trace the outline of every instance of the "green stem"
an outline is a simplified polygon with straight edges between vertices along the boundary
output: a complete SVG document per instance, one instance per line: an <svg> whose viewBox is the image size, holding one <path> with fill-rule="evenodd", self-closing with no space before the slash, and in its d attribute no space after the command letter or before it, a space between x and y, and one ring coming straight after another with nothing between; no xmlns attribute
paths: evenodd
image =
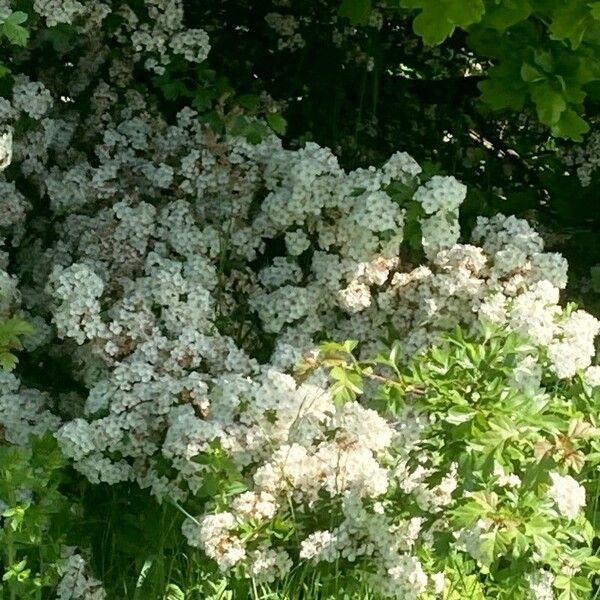
<svg viewBox="0 0 600 600"><path fill-rule="evenodd" d="M252 588L253 600L259 600L258 590L256 584L256 582L254 578L252 578L251 581Z"/></svg>
<svg viewBox="0 0 600 600"><path fill-rule="evenodd" d="M7 564L7 569L10 569L16 562L16 551L13 538L12 528L10 523L5 523L4 527L5 535L5 541ZM16 504L16 499L13 487L9 485L8 488L8 503L11 508ZM10 600L16 600L16 592L14 591L14 587L11 582L9 582L10 590ZM10 482L11 478L11 474L10 471L4 471L3 474L6 482Z"/></svg>

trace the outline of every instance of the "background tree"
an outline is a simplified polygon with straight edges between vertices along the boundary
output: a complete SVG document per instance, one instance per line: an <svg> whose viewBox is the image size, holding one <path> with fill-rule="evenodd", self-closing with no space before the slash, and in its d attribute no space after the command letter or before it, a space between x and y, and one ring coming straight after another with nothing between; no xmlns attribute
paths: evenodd
<svg viewBox="0 0 600 600"><path fill-rule="evenodd" d="M236 89L256 92L241 99L251 108L265 90L279 104L288 123L286 141L293 148L309 138L335 149L346 166L381 163L396 147L404 149L434 170L454 174L470 184L470 193L461 215L466 226L478 215L500 212L528 216L545 231L548 247L564 252L572 266L571 295L597 309L599 284L596 266L600 261L600 218L596 200L600 183L595 167L600 161L600 150L595 131L600 99L600 3L583 0L389 0L382 2L363 0L311 0L306 2L224 1L207 8L189 1L186 6L189 23L209 30L214 50L210 57L213 67L234 82Z"/></svg>

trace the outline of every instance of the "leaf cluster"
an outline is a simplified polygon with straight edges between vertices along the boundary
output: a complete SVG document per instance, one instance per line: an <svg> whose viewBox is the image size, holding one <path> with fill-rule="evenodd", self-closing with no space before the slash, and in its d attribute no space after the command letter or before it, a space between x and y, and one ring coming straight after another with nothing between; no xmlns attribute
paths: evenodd
<svg viewBox="0 0 600 600"><path fill-rule="evenodd" d="M471 336L458 327L430 349L403 361L399 345L371 360L359 360L354 356L355 342L323 344L311 368L328 367L337 402L359 399L401 421L407 410L428 422L413 458L415 467L423 462L423 455L433 456L434 471L442 475L456 468L458 484L451 509L446 512L444 531L433 532L435 552L430 558L453 580L448 598L462 597L469 592L475 597L528 598L526 578L536 563L555 573L556 598L571 600L587 598L600 562L594 550L598 524L593 499L586 514L580 513L572 522L561 516L548 494L551 472L570 474L587 487L591 499L596 490L600 460L600 394L587 389L581 381L560 382L545 366L540 385L518 386L513 373L526 357L533 357L541 366L546 364L543 352L511 333L486 327L484 332ZM476 530L482 523L486 525L479 535L479 555L475 557L458 552L451 532ZM406 495L396 490L394 503L401 507ZM502 481L503 474L519 478L513 486ZM564 564L572 565L572 575L564 575Z"/></svg>
<svg viewBox="0 0 600 600"><path fill-rule="evenodd" d="M28 323L19 317L15 316L0 323L0 368L9 371L13 370L18 363L18 359L14 352L22 349L21 336L33 333L33 327Z"/></svg>
<svg viewBox="0 0 600 600"><path fill-rule="evenodd" d="M61 550L66 540L76 509L61 492L60 488L65 478L65 461L53 436L48 434L41 438L32 438L29 446L25 448L0 444L0 536L0 596L7 598L29 598L40 597L43 591L47 592L55 587L60 577L63 561Z"/></svg>

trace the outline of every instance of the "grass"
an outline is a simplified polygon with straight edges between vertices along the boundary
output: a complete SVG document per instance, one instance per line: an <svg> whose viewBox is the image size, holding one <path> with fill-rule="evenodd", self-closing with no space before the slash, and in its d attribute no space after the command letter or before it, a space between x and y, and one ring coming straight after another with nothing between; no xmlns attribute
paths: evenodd
<svg viewBox="0 0 600 600"><path fill-rule="evenodd" d="M327 574L337 571L328 564L321 568L305 563L294 567L286 579L272 586L244 580L229 583L203 553L187 544L180 531L183 516L176 507L166 502L160 504L147 492L131 484L113 486L84 484L83 503L84 516L69 542L90 546L92 551L90 562L96 576L103 581L109 600L380 600L363 582L333 577Z"/></svg>

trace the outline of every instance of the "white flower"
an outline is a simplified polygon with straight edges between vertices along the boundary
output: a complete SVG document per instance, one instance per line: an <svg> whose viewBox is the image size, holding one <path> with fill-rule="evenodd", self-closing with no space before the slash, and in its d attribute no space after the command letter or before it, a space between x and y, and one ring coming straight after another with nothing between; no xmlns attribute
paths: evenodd
<svg viewBox="0 0 600 600"><path fill-rule="evenodd" d="M446 581L445 575L442 571L437 573L433 573L430 577L432 581L433 586L433 590L435 594L440 595L444 592Z"/></svg>
<svg viewBox="0 0 600 600"><path fill-rule="evenodd" d="M176 54L182 54L189 62L203 62L208 56L210 48L209 38L207 33L200 29L189 29L176 33L170 40L169 45Z"/></svg>
<svg viewBox="0 0 600 600"><path fill-rule="evenodd" d="M297 256L303 253L310 245L310 241L306 235L302 230L300 230L287 232L285 236L286 247L290 256Z"/></svg>
<svg viewBox="0 0 600 600"><path fill-rule="evenodd" d="M16 109L24 111L30 116L35 119L40 119L51 109L53 102L51 93L41 82L31 81L27 76L21 75L15 76L15 84L13 88L13 104Z"/></svg>
<svg viewBox="0 0 600 600"><path fill-rule="evenodd" d="M75 460L80 460L92 452L96 449L96 440L94 431L88 422L83 419L79 418L71 421L62 426L56 434L60 446L65 455Z"/></svg>
<svg viewBox="0 0 600 600"><path fill-rule="evenodd" d="M7 168L11 164L12 160L13 150L13 136L12 127L0 134L0 172Z"/></svg>
<svg viewBox="0 0 600 600"><path fill-rule="evenodd" d="M428 580L420 562L416 557L408 556L400 556L396 565L388 569L389 581L389 589L394 591L395 597L401 597L409 599L416 599L426 588Z"/></svg>
<svg viewBox="0 0 600 600"><path fill-rule="evenodd" d="M106 593L100 581L92 577L88 573L88 569L85 561L80 554L73 554L67 558L62 577L56 589L56 596L57 600L106 600Z"/></svg>
<svg viewBox="0 0 600 600"><path fill-rule="evenodd" d="M525 394L532 395L539 390L542 374L542 368L534 356L529 355L518 361L511 374L511 381L514 386Z"/></svg>
<svg viewBox="0 0 600 600"><path fill-rule="evenodd" d="M253 519L269 519L273 518L277 510L277 505L274 496L266 492L255 493L256 492L245 492L235 497L232 503L232 509L236 514Z"/></svg>
<svg viewBox="0 0 600 600"><path fill-rule="evenodd" d="M329 562L334 562L339 556L339 551L337 547L337 536L329 531L316 531L311 534L304 540L300 543L300 558L311 560Z"/></svg>
<svg viewBox="0 0 600 600"><path fill-rule="evenodd" d="M193 523L185 525L183 533L190 537L197 533L199 540L193 540L195 545L200 545L209 557L215 560L221 570L225 571L243 560L246 556L246 552L239 538L232 532L236 526L235 517L230 513L225 512L204 516L198 527Z"/></svg>
<svg viewBox="0 0 600 600"><path fill-rule="evenodd" d="M252 551L248 558L248 574L257 581L267 583L271 583L278 579L282 578L289 572L293 565L292 561L287 552L283 550L263 549Z"/></svg>
<svg viewBox="0 0 600 600"><path fill-rule="evenodd" d="M532 600L553 600L555 596L553 591L554 575L550 572L540 568L539 570L526 576L526 578L529 584Z"/></svg>
<svg viewBox="0 0 600 600"><path fill-rule="evenodd" d="M46 23L48 27L52 27L60 23L72 23L74 17L85 11L84 5L75 0L34 0L34 10L46 19Z"/></svg>
<svg viewBox="0 0 600 600"><path fill-rule="evenodd" d="M586 502L585 489L572 477L568 475L564 476L554 472L549 474L553 484L549 487L549 494L556 504L558 509L561 514L569 519L574 519Z"/></svg>
<svg viewBox="0 0 600 600"><path fill-rule="evenodd" d="M340 304L343 308L349 312L359 312L370 306L372 299L370 289L366 284L353 281L348 287L338 292L338 296Z"/></svg>
<svg viewBox="0 0 600 600"><path fill-rule="evenodd" d="M500 465L496 464L494 468L494 474L497 479L497 484L502 487L515 488L519 487L521 484L521 479L517 475L513 473L507 474L504 470Z"/></svg>
<svg viewBox="0 0 600 600"><path fill-rule="evenodd" d="M590 366L584 371L583 378L586 384L592 388L600 387L600 366L593 365Z"/></svg>
<svg viewBox="0 0 600 600"><path fill-rule="evenodd" d="M418 188L414 196L415 201L420 202L427 214L431 215L440 211L444 211L451 212L456 210L465 198L467 189L465 185L459 182L452 176L440 176L436 175Z"/></svg>

